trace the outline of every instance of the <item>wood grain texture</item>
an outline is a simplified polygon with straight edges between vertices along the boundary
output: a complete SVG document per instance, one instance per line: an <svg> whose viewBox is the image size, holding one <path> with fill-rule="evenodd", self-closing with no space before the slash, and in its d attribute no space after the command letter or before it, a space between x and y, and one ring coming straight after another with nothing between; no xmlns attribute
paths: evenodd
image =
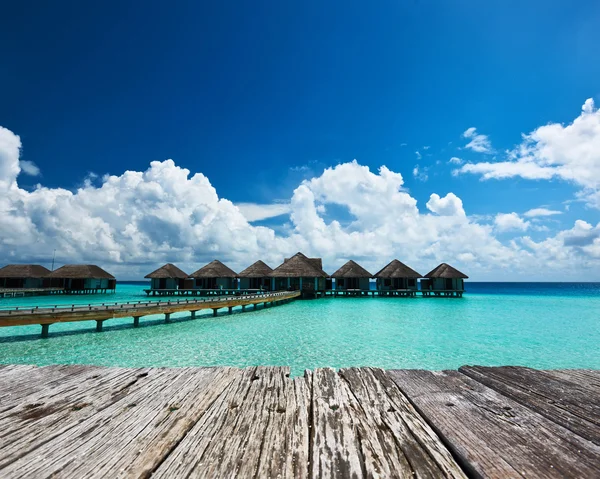
<svg viewBox="0 0 600 479"><path fill-rule="evenodd" d="M588 382L582 384L553 376L542 371L519 367L477 367L464 366L459 369L460 372L510 398L596 444L600 446L600 388L594 386Z"/></svg>
<svg viewBox="0 0 600 479"><path fill-rule="evenodd" d="M398 386L443 439L460 463L470 474L486 477L596 477L600 474L600 448L594 444L513 400L456 371L437 372L413 370L388 371Z"/></svg>
<svg viewBox="0 0 600 479"><path fill-rule="evenodd" d="M218 477L287 478L438 477L600 477L600 446L596 444L599 421L598 373L590 370L542 371L512 367L491 368L463 367L461 371L385 371L375 368L319 369L291 379L287 367L221 368L107 368L91 366L50 366L0 365L0 478L37 477L79 478Z"/></svg>

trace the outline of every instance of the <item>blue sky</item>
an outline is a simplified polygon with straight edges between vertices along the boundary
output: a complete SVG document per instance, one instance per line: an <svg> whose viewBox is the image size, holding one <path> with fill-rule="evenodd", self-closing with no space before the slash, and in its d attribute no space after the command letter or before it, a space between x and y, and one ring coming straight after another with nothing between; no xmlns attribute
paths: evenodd
<svg viewBox="0 0 600 479"><path fill-rule="evenodd" d="M0 226L0 262L43 261L55 247L64 261L95 261L133 278L147 265L169 259L193 266L220 254L237 266L266 255L274 263L296 247L321 256L333 271L354 252L374 268L395 256L428 270L442 259L472 272L475 279L544 279L550 273L581 280L589 278L600 259L598 220L600 153L593 153L599 137L581 133L590 146L577 152L582 137L577 127L540 139L523 155L523 136L549 124L568 126L580 117L585 100L600 101L600 63L596 60L600 36L600 5L596 2L537 1L521 2L440 1L322 2L143 2L102 2L60 2L4 5L0 33L0 126L19 138L18 171L5 184L19 184ZM168 222L168 210L154 216L155 201L145 204L146 217L112 221L110 203L72 213L86 216L80 223L104 231L107 237L82 238L60 218L59 207L42 209L55 200L16 197L33 191L40 183L53 198L82 188L102 190L103 176L148 171L151 162L169 159L179 168L204 175L219 196L239 206L247 221L282 210L285 214L240 226L247 237L258 235L249 245L237 244L201 229L215 217L234 232L232 213L210 214L212 206L191 206L177 200L170 206L197 227L182 231L183 220ZM350 200L322 193L333 184L310 187L318 216L300 221L303 212L286 205L299 203L298 186L322 176L324 170L356 159L373 177L358 168L349 190L379 179L378 169L383 165L404 178L398 187L416 201L419 215L448 216L425 206L433 195L458 197L469 223L488 230L479 241L523 249L518 258L486 249L488 257L469 258L474 244L460 250L438 239L450 234L478 237L465 226L432 226L422 217L388 232L383 216L376 223L358 215ZM120 234L128 225L154 246L140 247L138 255L124 253L131 245ZM422 254L402 241L384 242L385 235L422 238ZM365 233L359 243L374 241L381 249L356 250L352 233ZM538 217L524 213L542 207L556 214ZM7 166L14 156L8 146L0 158ZM436 229L438 236L423 239L425 227ZM20 241L14 238L15 222L21 225ZM527 169L532 160L540 170L533 174ZM336 237L336 219L346 236ZM519 262L520 268L506 268L506 261ZM539 278L530 270L546 265ZM323 219L327 233L320 232L317 219ZM69 208L81 209L81 202L75 198ZM170 232L166 241L159 240L161 230ZM554 248L552 258L539 252ZM379 200L395 202L383 194Z"/></svg>

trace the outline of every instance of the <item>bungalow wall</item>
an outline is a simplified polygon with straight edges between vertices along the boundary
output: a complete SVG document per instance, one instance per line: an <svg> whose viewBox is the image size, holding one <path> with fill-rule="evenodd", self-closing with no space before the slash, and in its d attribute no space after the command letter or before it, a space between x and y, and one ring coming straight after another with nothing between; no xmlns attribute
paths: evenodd
<svg viewBox="0 0 600 479"><path fill-rule="evenodd" d="M272 290L271 289L271 278L267 277L261 278L239 278L239 284L241 290L254 289L260 289L268 291Z"/></svg>
<svg viewBox="0 0 600 479"><path fill-rule="evenodd" d="M421 289L424 290L440 291L447 290L458 290L460 291L464 290L464 280L460 278L431 278L433 279L422 280Z"/></svg>
<svg viewBox="0 0 600 479"><path fill-rule="evenodd" d="M418 290L418 284L416 278L376 278L376 285L377 289L381 291L404 290Z"/></svg>
<svg viewBox="0 0 600 479"><path fill-rule="evenodd" d="M369 278L336 278L335 289L340 291L352 289L357 289L367 291L370 289L370 282Z"/></svg>
<svg viewBox="0 0 600 479"><path fill-rule="evenodd" d="M278 278L272 278L272 284L273 290L278 291L290 290L294 291L298 290L311 291L324 291L326 288L326 278L304 277L296 277L282 278L276 277Z"/></svg>
<svg viewBox="0 0 600 479"><path fill-rule="evenodd" d="M234 278L228 278L219 277L215 278L196 278L195 287L196 289L200 289L229 290L237 289L237 280Z"/></svg>
<svg viewBox="0 0 600 479"><path fill-rule="evenodd" d="M184 280L176 278L151 278L151 289L169 289L173 290L178 289L183 289L184 285Z"/></svg>
<svg viewBox="0 0 600 479"><path fill-rule="evenodd" d="M44 287L44 280L41 278L0 278L0 287L4 288L15 289L38 289Z"/></svg>

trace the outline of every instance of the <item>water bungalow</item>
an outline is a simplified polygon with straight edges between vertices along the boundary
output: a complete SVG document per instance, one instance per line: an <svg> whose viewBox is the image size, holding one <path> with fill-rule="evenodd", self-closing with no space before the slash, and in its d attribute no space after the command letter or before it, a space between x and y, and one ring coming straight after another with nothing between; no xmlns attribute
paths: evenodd
<svg viewBox="0 0 600 479"><path fill-rule="evenodd" d="M272 268L262 261L259 260L238 274L239 281L239 286L241 290L261 290L270 291L271 289L272 278L270 276L273 270Z"/></svg>
<svg viewBox="0 0 600 479"><path fill-rule="evenodd" d="M349 260L331 276L335 281L335 286L334 295L343 294L361 295L370 290L370 278L374 276L353 260Z"/></svg>
<svg viewBox="0 0 600 479"><path fill-rule="evenodd" d="M5 289L40 289L44 287L45 280L48 287L50 283L45 279L51 271L41 265L29 264L12 264L0 268L0 288Z"/></svg>
<svg viewBox="0 0 600 479"><path fill-rule="evenodd" d="M173 264L167 263L144 277L151 280L151 290L160 290L164 292L173 291L193 288L193 280L188 280L188 274Z"/></svg>
<svg viewBox="0 0 600 479"><path fill-rule="evenodd" d="M207 293L219 291L233 291L237 289L236 280L237 274L235 272L218 260L214 260L190 275L195 281L194 285L195 289L206 290Z"/></svg>
<svg viewBox="0 0 600 479"><path fill-rule="evenodd" d="M309 258L300 252L290 258L286 258L282 264L273 270L270 274L272 281L272 290L300 290L303 297L317 297L323 295L327 286L326 281L328 275L323 271L321 258Z"/></svg>
<svg viewBox="0 0 600 479"><path fill-rule="evenodd" d="M116 288L116 278L98 266L96 265L65 265L58 269L49 273L46 277L50 279L50 286L63 289L66 294L85 294L115 292Z"/></svg>
<svg viewBox="0 0 600 479"><path fill-rule="evenodd" d="M380 295L416 296L418 289L417 280L422 277L419 273L398 260L394 259L374 276L377 282L377 289Z"/></svg>
<svg viewBox="0 0 600 479"><path fill-rule="evenodd" d="M461 297L464 292L464 280L469 277L446 263L442 263L425 276L426 279L421 280L421 288L423 296L450 296Z"/></svg>

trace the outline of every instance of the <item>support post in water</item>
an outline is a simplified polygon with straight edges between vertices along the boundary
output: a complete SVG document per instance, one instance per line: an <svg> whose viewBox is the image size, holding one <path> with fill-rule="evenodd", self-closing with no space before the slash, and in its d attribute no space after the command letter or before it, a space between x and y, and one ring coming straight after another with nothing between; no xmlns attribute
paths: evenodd
<svg viewBox="0 0 600 479"><path fill-rule="evenodd" d="M49 333L49 328L50 324L41 324L42 328L41 337L43 338L47 338Z"/></svg>
<svg viewBox="0 0 600 479"><path fill-rule="evenodd" d="M245 311L246 307L246 305L242 305L242 311Z"/></svg>
<svg viewBox="0 0 600 479"><path fill-rule="evenodd" d="M233 307L231 306L229 306L228 309L228 314L232 314Z"/></svg>
<svg viewBox="0 0 600 479"><path fill-rule="evenodd" d="M194 319L196 318L196 311L191 311L191 318Z"/></svg>
<svg viewBox="0 0 600 479"><path fill-rule="evenodd" d="M170 317L171 313L165 313L165 322L168 322L166 323L170 322Z"/></svg>
<svg viewBox="0 0 600 479"><path fill-rule="evenodd" d="M217 316L217 309L215 308L213 308L213 317Z"/></svg>
<svg viewBox="0 0 600 479"><path fill-rule="evenodd" d="M135 327L139 327L139 322L140 318L139 316L132 318L134 319L133 326Z"/></svg>
<svg viewBox="0 0 600 479"><path fill-rule="evenodd" d="M96 320L96 332L102 332L103 326L103 320Z"/></svg>
<svg viewBox="0 0 600 479"><path fill-rule="evenodd" d="M256 311L257 307L257 303L254 303L253 305L253 309L255 309Z"/></svg>

